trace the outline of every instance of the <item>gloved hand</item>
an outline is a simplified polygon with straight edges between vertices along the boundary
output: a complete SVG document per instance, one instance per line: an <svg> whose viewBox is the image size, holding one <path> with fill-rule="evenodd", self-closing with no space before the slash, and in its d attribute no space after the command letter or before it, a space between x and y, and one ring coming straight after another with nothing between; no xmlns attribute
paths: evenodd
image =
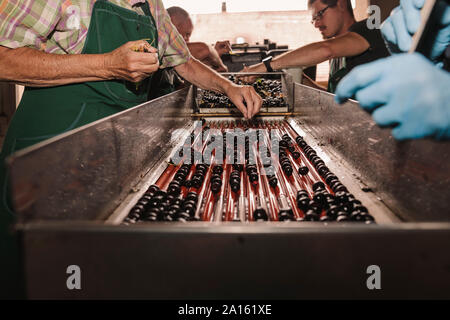
<svg viewBox="0 0 450 320"><path fill-rule="evenodd" d="M400 5L393 10L390 17L386 19L382 26L381 30L384 37L387 42L397 45L401 51L406 52L409 50L412 44L412 36L418 31L421 21L420 9L424 6L425 0L401 0ZM436 10L439 14L439 20L436 27L438 28L432 50L431 55L431 59L434 61L443 54L444 51L450 42L450 5L444 0L438 0L438 9Z"/></svg>
<svg viewBox="0 0 450 320"><path fill-rule="evenodd" d="M392 134L397 140L431 137L438 139L450 139L450 73L440 69L418 53L412 54L401 54L356 67L338 84L335 100L340 103L354 95L362 107L372 113L373 119L381 126L394 126Z"/></svg>

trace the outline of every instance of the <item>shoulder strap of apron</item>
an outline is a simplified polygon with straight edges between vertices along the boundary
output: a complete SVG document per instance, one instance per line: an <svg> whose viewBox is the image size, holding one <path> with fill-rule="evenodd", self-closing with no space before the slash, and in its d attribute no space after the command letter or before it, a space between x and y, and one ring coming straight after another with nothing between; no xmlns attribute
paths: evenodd
<svg viewBox="0 0 450 320"><path fill-rule="evenodd" d="M142 9L145 15L150 16L152 16L149 4L150 3L146 0L144 4L142 4ZM108 0L98 0L96 1L101 1L108 2Z"/></svg>

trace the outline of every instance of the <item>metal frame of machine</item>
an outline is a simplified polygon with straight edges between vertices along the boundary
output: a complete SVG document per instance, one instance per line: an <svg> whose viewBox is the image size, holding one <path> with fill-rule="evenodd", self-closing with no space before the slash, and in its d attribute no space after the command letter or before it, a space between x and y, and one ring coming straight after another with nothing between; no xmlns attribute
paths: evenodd
<svg viewBox="0 0 450 320"><path fill-rule="evenodd" d="M131 202L158 176L171 151L184 137L196 118L196 88L190 87L64 134L21 151L9 158L13 199L20 219L17 229L21 236L28 298L130 298L185 299L250 298L259 299L338 298L450 298L450 226L448 213L450 184L450 145L427 140L398 143L384 130L377 127L369 116L353 100L340 107L334 104L332 95L286 81L284 85L292 108L281 116L289 118L290 123L305 134L305 139L326 155L327 165L341 177L348 187L377 217L378 225L260 222L247 224L202 222L141 224L130 226L118 225ZM66 267L74 264L79 265L83 273L83 286L81 291L66 290ZM382 271L382 290L369 290L366 285L367 269L371 265L379 265Z"/></svg>

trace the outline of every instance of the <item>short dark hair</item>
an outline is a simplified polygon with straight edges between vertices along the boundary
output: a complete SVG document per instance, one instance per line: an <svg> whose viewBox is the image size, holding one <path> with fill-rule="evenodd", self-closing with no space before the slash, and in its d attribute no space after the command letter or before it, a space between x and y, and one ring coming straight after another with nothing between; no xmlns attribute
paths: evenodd
<svg viewBox="0 0 450 320"><path fill-rule="evenodd" d="M167 9L168 14L171 16L171 17L177 15L183 18L189 18L189 14L187 11L180 7L176 6L173 6Z"/></svg>
<svg viewBox="0 0 450 320"><path fill-rule="evenodd" d="M331 7L335 7L337 5L338 1L339 0L320 0L322 3ZM349 12L352 16L354 15L352 6L351 1L352 0L346 0L347 2L347 8ZM312 4L317 0L308 0L308 8L311 8Z"/></svg>

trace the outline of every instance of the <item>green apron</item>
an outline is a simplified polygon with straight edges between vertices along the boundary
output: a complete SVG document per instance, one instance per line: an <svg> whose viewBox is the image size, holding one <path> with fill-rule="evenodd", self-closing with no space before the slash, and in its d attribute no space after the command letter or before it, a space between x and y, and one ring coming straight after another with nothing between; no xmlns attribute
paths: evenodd
<svg viewBox="0 0 450 320"><path fill-rule="evenodd" d="M146 101L150 92L151 76L137 86L133 83L120 80L91 82L46 88L26 88L20 104L9 126L0 157L0 261L2 261L0 273L0 298L4 295L12 297L20 291L19 287L14 280L18 281L20 272L16 264L18 256L17 243L10 233L9 227L14 223L14 215L8 200L8 184L4 161L7 156L19 150L60 134L140 104ZM158 49L158 35L156 26L147 1L143 7L145 15L140 15L133 11L121 7L104 0L98 0L94 5L86 41L82 53L87 54L100 54L110 52L129 41L145 39L154 47Z"/></svg>
<svg viewBox="0 0 450 320"><path fill-rule="evenodd" d="M334 94L340 81L347 75L348 71L346 64L345 58L341 58L337 59L333 59L330 66L330 74L328 84L327 91Z"/></svg>

